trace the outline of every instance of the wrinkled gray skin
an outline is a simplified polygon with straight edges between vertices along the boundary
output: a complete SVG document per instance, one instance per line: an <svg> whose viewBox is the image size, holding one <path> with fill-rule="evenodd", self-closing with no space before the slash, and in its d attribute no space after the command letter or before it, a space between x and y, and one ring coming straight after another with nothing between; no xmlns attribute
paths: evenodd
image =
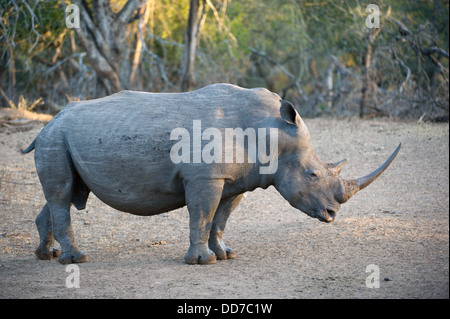
<svg viewBox="0 0 450 319"><path fill-rule="evenodd" d="M341 204L366 185L359 185L360 180L346 181L339 179L338 174L345 162L327 164L319 160L312 148L309 131L291 104L281 100L279 96L264 89L244 89L230 84L215 84L193 92L164 94L125 91L100 99L71 103L49 122L24 153L35 149L35 162L37 171L47 202L35 221L41 240L35 254L42 259L50 259L57 256L62 264L88 261L87 255L76 247L69 210L72 202L77 209L84 209L90 190L105 203L121 211L139 215L154 215L187 206L190 217L190 246L185 256L185 262L189 264L207 264L236 257L235 253L222 241L227 220L245 192L273 185L289 203L310 216L326 222L332 222ZM170 140L170 133L174 128L183 127L192 132L192 120L202 120L202 130L208 127L225 128L278 128L278 170L273 174L259 174L259 163L204 164L174 163L169 158L170 148L178 141ZM53 247L53 237L61 244L61 253Z"/></svg>

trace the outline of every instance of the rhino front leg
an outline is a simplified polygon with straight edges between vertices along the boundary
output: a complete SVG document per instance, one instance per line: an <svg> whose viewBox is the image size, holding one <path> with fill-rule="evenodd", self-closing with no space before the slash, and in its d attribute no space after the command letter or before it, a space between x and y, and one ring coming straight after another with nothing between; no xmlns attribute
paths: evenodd
<svg viewBox="0 0 450 319"><path fill-rule="evenodd" d="M40 243L38 247L35 252L36 256L40 259L47 260L51 259L60 255L60 250L54 247L53 248L54 240L52 232L52 228L49 207L47 202L37 217L35 221L38 231L40 238Z"/></svg>
<svg viewBox="0 0 450 319"><path fill-rule="evenodd" d="M212 227L210 234L209 241L209 245L210 249L214 251L218 260L234 259L236 255L231 248L227 247L223 241L223 235L227 221L232 211L237 207L243 196L243 193L226 199L224 199L221 201L214 216Z"/></svg>
<svg viewBox="0 0 450 319"><path fill-rule="evenodd" d="M215 263L217 259L215 253L209 249L208 243L214 215L220 203L224 182L223 180L201 180L188 182L185 186L185 190L186 202L190 218L190 246L185 256L185 262L188 264L208 264Z"/></svg>

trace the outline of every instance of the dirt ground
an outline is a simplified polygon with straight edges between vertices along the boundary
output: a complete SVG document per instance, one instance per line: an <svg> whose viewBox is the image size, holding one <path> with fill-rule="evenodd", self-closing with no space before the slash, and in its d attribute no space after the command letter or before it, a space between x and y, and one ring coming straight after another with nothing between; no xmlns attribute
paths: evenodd
<svg viewBox="0 0 450 319"><path fill-rule="evenodd" d="M342 206L334 222L328 225L311 218L290 206L273 187L249 193L230 217L224 237L227 244L235 250L237 258L206 266L185 264L183 258L188 246L188 214L186 208L151 217L140 217L119 212L105 205L91 194L86 210L78 211L72 207L73 225L80 248L89 255L90 261L79 265L80 275L80 288L66 288L66 279L72 274L56 260L46 261L38 260L33 253L39 241L34 221L45 201L35 170L33 154L21 155L18 150L27 146L43 127L42 123L10 124L0 127L0 298L289 298L449 298L449 124L409 123L386 120L356 120L311 119L305 121L310 130L316 152L322 160L332 162L347 158L349 162L341 174L345 178L359 177L380 165L401 141L403 148L390 168L375 182ZM379 288L368 288L366 282L373 285L376 281L379 270Z"/></svg>

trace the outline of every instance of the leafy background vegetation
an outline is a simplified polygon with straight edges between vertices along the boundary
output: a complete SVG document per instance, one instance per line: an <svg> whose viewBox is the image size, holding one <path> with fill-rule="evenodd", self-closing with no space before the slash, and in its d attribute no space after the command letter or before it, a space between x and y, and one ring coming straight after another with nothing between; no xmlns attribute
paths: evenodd
<svg viewBox="0 0 450 319"><path fill-rule="evenodd" d="M438 120L448 119L449 1L430 0L407 1L305 0L193 0L189 1L153 0L68 1L64 0L2 0L0 4L0 89L2 106L21 106L43 112L56 113L69 101L96 98L124 89L158 92L178 92L187 88L181 85L186 72L190 73L188 90L219 82L227 82L246 87L265 87L292 101L303 116L319 116L325 114L340 117L359 115ZM67 15L65 8L72 3L79 5L81 16L81 29L68 28L65 22ZM367 4L377 4L380 10L380 29L368 29L365 22L370 12L366 12ZM197 16L192 21L198 31L191 33L195 41L195 51L187 51L188 20L194 7ZM185 68L189 54L193 55L193 68ZM92 24L87 24L85 17L90 17ZM108 28L102 26L105 21Z"/></svg>

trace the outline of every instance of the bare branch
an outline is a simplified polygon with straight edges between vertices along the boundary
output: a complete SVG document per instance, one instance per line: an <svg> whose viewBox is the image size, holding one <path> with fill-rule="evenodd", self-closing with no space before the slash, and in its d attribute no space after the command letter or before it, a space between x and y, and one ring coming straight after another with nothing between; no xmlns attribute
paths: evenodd
<svg viewBox="0 0 450 319"><path fill-rule="evenodd" d="M210 8L213 12L217 22L219 26L219 30L222 31L222 29L224 29L229 37L231 38L234 44L238 43L236 38L231 32L231 31L225 24L221 18L218 11L217 10L211 1L212 0L206 0L206 2Z"/></svg>
<svg viewBox="0 0 450 319"><path fill-rule="evenodd" d="M441 73L445 81L448 83L448 80L445 75L444 71L446 68L439 62L439 58L442 57L449 59L449 53L446 51L436 46L430 47L428 48L423 46L419 41L415 39L414 35L403 23L393 18L389 18L396 23L399 29L400 34L394 37L391 42L391 49L393 53L394 59L398 62L400 66L406 70L406 78L402 83L399 89L400 94L402 92L405 85L408 81L411 75L411 71L409 67L398 57L394 48L396 41L405 41L409 42L410 46L416 54L419 68L419 72L421 72L429 85L430 81L429 77L425 71L421 66L421 55L427 57L436 67L439 73ZM438 57L437 59L431 55L437 53Z"/></svg>
<svg viewBox="0 0 450 319"><path fill-rule="evenodd" d="M1 87L0 85L0 96L4 98L3 99L7 102L8 106L12 108L16 108L15 104L11 101Z"/></svg>
<svg viewBox="0 0 450 319"><path fill-rule="evenodd" d="M404 81L402 83L399 89L399 93L402 93L404 87L409 80L411 74L411 70L410 69L402 60L397 57L397 60L401 66L405 69L406 69L407 74Z"/></svg>
<svg viewBox="0 0 450 319"><path fill-rule="evenodd" d="M118 29L122 28L128 21L133 13L138 7L140 3L141 0L129 0L124 6L121 11L117 14L118 25Z"/></svg>
<svg viewBox="0 0 450 319"><path fill-rule="evenodd" d="M80 10L81 17L84 25L86 26L90 33L87 34L88 37L92 37L95 42L96 46L101 53L106 56L111 56L111 52L105 40L105 35L107 35L107 32L106 34L102 34L93 21L89 15L86 6L83 5L85 4L80 3L82 10ZM97 18L98 22L101 20ZM77 32L79 29L76 29Z"/></svg>
<svg viewBox="0 0 450 319"><path fill-rule="evenodd" d="M140 8L138 14L139 14L138 29L138 36L136 40L136 45L134 55L132 59L131 65L131 69L129 79L129 86L131 86L135 81L138 66L141 59L142 46L142 42L144 42L144 36L145 26L150 16L150 4L151 4L150 0L147 0L145 5Z"/></svg>
<svg viewBox="0 0 450 319"><path fill-rule="evenodd" d="M101 33L105 36L108 34L112 18L112 14L113 14L111 10L109 0L95 0L97 1L93 1L93 9L97 18L97 22L98 28L99 28Z"/></svg>
<svg viewBox="0 0 450 319"><path fill-rule="evenodd" d="M449 53L442 49L438 47L434 46L435 47L425 48L421 47L420 49L422 54L429 56L430 55L434 53L438 53L438 55L446 57L448 60L449 58Z"/></svg>
<svg viewBox="0 0 450 319"><path fill-rule="evenodd" d="M31 52L37 44L39 40L42 36L35 28L36 23L35 20L39 21L34 13L34 10L36 6L39 2L39 0L36 0L34 5L32 9L25 0L22 0L23 4L25 5L29 12L31 16L31 25L33 33L37 34L36 35L36 39L34 43L30 49L29 48L28 53L32 53Z"/></svg>
<svg viewBox="0 0 450 319"><path fill-rule="evenodd" d="M147 47L145 41L142 41L142 48L143 52L144 52L153 58L153 63L157 66L161 76L165 84L165 86L164 90L169 88L170 87L175 87L169 80L165 72L164 65L160 57L156 54L150 51Z"/></svg>
<svg viewBox="0 0 450 319"><path fill-rule="evenodd" d="M68 61L71 59L76 58L76 57L81 58L86 55L86 52L80 52L70 55L70 56L65 58L52 66L43 73L46 74L51 72L59 67L59 66Z"/></svg>

